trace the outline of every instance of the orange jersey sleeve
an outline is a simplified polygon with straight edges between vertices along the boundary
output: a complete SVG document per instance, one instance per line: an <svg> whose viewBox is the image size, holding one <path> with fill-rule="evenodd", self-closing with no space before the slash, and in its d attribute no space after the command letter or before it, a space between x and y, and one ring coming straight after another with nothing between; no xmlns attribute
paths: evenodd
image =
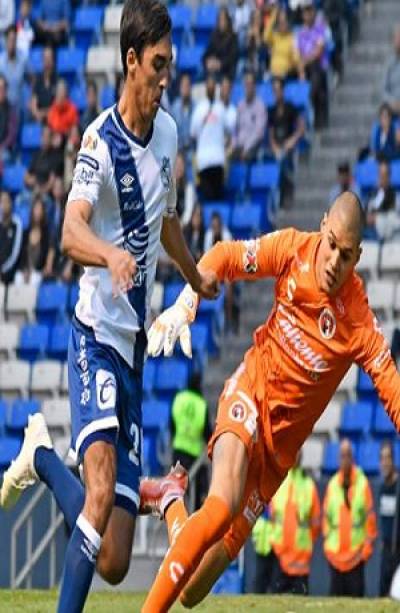
<svg viewBox="0 0 400 613"><path fill-rule="evenodd" d="M249 280L270 276L276 277L280 275L284 268L288 255L294 243L297 232L291 228L265 235L260 238L242 241L222 241L213 246L201 259L198 267L203 270L213 270L220 281Z"/></svg>
<svg viewBox="0 0 400 613"><path fill-rule="evenodd" d="M368 305L365 295L358 313L358 320L360 324L355 331L353 345L354 359L366 372L371 378L379 396L389 416L396 428L400 433L400 375L391 356L390 348L378 325L376 317Z"/></svg>

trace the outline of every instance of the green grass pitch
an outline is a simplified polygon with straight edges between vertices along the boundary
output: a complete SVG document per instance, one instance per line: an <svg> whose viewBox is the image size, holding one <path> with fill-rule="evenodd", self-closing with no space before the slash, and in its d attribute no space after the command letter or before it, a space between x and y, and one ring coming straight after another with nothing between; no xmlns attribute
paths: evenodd
<svg viewBox="0 0 400 613"><path fill-rule="evenodd" d="M220 597L210 596L194 610L205 613L278 613L320 613L341 611L342 612L360 612L388 613L400 611L400 603L395 603L385 599L343 599L311 597L307 598L291 596L247 596L230 597L226 596ZM0 613L54 613L56 606L56 591L17 590L18 591L0 590ZM144 599L144 594L135 594L112 592L102 592L91 595L84 613L139 613ZM186 610L178 604L171 610L175 613L181 613Z"/></svg>

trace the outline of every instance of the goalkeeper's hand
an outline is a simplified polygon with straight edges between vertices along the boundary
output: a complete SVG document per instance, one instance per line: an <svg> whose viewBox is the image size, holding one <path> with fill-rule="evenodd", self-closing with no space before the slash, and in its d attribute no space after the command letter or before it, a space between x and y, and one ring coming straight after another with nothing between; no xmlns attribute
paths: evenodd
<svg viewBox="0 0 400 613"><path fill-rule="evenodd" d="M191 335L189 327L189 312L181 305L176 303L164 311L160 316L155 319L148 332L148 356L157 357L163 352L166 357L170 357L172 355L178 336L183 353L190 358L192 357Z"/></svg>

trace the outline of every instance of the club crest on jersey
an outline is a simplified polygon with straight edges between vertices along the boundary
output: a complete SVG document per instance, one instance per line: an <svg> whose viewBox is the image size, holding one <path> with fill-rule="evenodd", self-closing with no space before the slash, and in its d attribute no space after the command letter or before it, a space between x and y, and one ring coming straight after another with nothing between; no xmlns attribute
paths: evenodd
<svg viewBox="0 0 400 613"><path fill-rule="evenodd" d="M89 133L84 139L82 144L85 149L91 150L95 150L97 147L98 142L97 138L92 136Z"/></svg>
<svg viewBox="0 0 400 613"><path fill-rule="evenodd" d="M326 308L321 312L319 319L319 329L322 337L328 340L334 336L336 329L336 320L333 312L330 309Z"/></svg>
<svg viewBox="0 0 400 613"><path fill-rule="evenodd" d="M250 240L244 241L245 246L246 250L243 255L243 266L245 272L251 274L256 272L258 268L257 253L260 247L260 243L259 239L254 240Z"/></svg>
<svg viewBox="0 0 400 613"><path fill-rule="evenodd" d="M161 180L163 184L163 186L167 189L169 189L171 180L171 165L169 157L165 156L162 159L162 164L160 174L161 172Z"/></svg>
<svg viewBox="0 0 400 613"><path fill-rule="evenodd" d="M232 420L238 422L243 422L245 419L247 415L246 407L241 402L236 402L230 407L229 411L229 415Z"/></svg>

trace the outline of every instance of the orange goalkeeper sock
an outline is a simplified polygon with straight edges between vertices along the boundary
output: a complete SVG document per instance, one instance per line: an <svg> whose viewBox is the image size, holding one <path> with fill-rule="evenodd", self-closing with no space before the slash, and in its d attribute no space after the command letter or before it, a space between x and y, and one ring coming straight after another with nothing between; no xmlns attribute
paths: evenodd
<svg viewBox="0 0 400 613"><path fill-rule="evenodd" d="M178 498L170 505L166 511L165 515L168 531L169 544L172 546L176 539L184 524L188 518L188 514L182 498Z"/></svg>
<svg viewBox="0 0 400 613"><path fill-rule="evenodd" d="M226 533L231 521L231 515L227 504L220 498L216 496L209 496L205 501L201 509L186 520L181 530L166 555L151 589L143 606L142 613L164 613L170 608L196 568L205 552Z"/></svg>

